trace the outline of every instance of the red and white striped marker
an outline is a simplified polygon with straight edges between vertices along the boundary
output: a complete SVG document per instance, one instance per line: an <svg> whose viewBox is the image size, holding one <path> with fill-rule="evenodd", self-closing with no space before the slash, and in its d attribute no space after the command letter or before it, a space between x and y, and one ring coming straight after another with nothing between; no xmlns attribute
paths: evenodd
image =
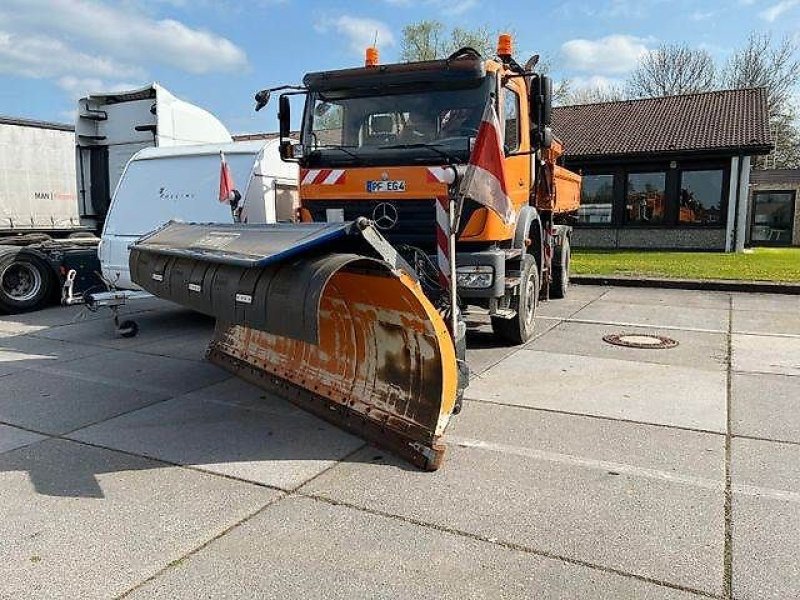
<svg viewBox="0 0 800 600"><path fill-rule="evenodd" d="M345 175L346 173L344 169L309 169L301 171L301 185L335 185L345 183Z"/></svg>
<svg viewBox="0 0 800 600"><path fill-rule="evenodd" d="M439 281L441 286L446 290L450 289L451 266L450 261L450 231L451 233L450 198L446 195L436 197L436 234L437 256L437 264L439 272Z"/></svg>

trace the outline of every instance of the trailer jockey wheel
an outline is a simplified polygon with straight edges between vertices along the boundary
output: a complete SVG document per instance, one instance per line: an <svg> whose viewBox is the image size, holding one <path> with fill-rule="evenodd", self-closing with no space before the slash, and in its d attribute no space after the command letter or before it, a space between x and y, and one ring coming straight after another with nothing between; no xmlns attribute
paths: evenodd
<svg viewBox="0 0 800 600"><path fill-rule="evenodd" d="M117 328L117 332L121 337L126 338L131 338L137 335L139 330L138 325L135 321L131 320L125 320L119 324Z"/></svg>
<svg viewBox="0 0 800 600"><path fill-rule="evenodd" d="M119 321L119 317L116 308L112 308L114 315L114 322L117 334L124 338L133 338L138 334L139 328L137 323L133 320L128 319L121 322Z"/></svg>

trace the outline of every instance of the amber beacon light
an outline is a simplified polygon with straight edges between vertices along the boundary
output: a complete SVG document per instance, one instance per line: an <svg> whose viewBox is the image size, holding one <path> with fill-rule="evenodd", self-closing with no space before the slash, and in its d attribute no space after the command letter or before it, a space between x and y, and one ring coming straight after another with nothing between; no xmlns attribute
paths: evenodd
<svg viewBox="0 0 800 600"><path fill-rule="evenodd" d="M513 40L512 35L505 33L499 35L497 49L497 53L499 57L510 56L513 54Z"/></svg>
<svg viewBox="0 0 800 600"><path fill-rule="evenodd" d="M366 48L365 63L365 67L376 67L379 63L379 52L377 48L372 46Z"/></svg>

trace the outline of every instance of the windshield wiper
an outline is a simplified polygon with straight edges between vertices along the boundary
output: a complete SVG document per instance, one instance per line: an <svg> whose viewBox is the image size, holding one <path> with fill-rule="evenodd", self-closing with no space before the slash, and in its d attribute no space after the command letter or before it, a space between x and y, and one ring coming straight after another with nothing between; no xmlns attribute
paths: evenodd
<svg viewBox="0 0 800 600"><path fill-rule="evenodd" d="M343 146L325 146L323 147L319 147L313 150L312 149L312 153L319 153L324 150L324 151L331 150L339 150L355 159L358 163L363 164L363 158L352 152Z"/></svg>
<svg viewBox="0 0 800 600"><path fill-rule="evenodd" d="M455 163L462 162L457 158L439 149L434 144L422 143L411 143L409 144L397 144L377 147L381 150L398 149L406 149L425 148L431 150L450 162L451 163Z"/></svg>

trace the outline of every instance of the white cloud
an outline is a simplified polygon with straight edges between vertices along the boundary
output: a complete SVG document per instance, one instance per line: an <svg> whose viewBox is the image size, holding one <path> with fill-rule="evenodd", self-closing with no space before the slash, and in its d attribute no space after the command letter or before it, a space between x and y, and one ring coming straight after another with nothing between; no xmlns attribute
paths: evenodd
<svg viewBox="0 0 800 600"><path fill-rule="evenodd" d="M782 15L800 4L800 0L783 0L758 13L759 16L766 21L771 23L778 19Z"/></svg>
<svg viewBox="0 0 800 600"><path fill-rule="evenodd" d="M594 40L584 39L575 39L565 42L561 48L564 63L566 67L579 71L597 74L620 74L629 71L636 66L637 62L647 51L646 39L627 35L614 34Z"/></svg>
<svg viewBox="0 0 800 600"><path fill-rule="evenodd" d="M391 29L386 23L372 19L344 15L336 18L319 22L315 27L319 31L324 32L332 30L344 36L350 50L357 54L362 55L367 47L372 45L377 37L379 47L387 47L394 46L396 41Z"/></svg>
<svg viewBox="0 0 800 600"><path fill-rule="evenodd" d="M97 77L143 77L144 71L138 67L78 50L58 39L42 35L18 35L5 31L0 31L0 73L19 75L26 77L37 78L59 77L65 75L91 75Z"/></svg>
<svg viewBox="0 0 800 600"><path fill-rule="evenodd" d="M159 64L171 66L193 73L237 70L247 65L247 59L243 50L226 38L204 29L193 28L173 19L156 19L132 8L127 4L109 5L90 0L3 0L0 16L4 29L22 37L32 35L55 40L74 54L79 53L105 56L107 60L129 65Z"/></svg>

